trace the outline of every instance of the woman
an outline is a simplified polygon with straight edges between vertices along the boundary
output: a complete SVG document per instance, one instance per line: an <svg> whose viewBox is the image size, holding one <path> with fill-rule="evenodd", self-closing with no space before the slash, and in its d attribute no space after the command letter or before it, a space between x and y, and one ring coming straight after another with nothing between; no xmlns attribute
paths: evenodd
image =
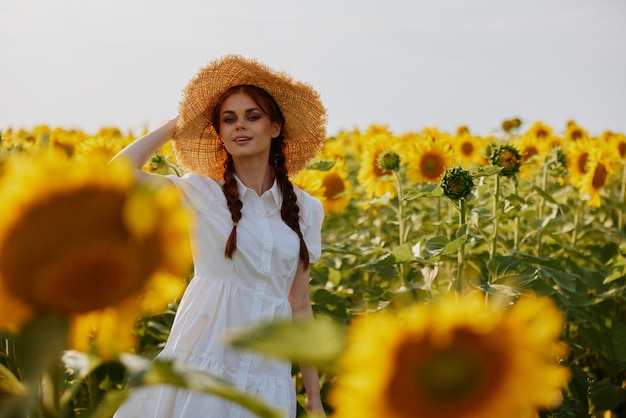
<svg viewBox="0 0 626 418"><path fill-rule="evenodd" d="M194 253L194 276L181 300L167 343L159 356L200 366L224 378L240 389L286 411L285 417L296 417L295 389L290 364L227 346L222 339L228 330L278 318L312 318L312 311L309 296L309 265L320 257L321 249L321 224L324 216L321 203L293 185L288 178L304 168L318 152L325 137L326 113L317 92L308 85L298 82L255 61L236 56L227 56L204 67L190 82L184 92L178 117L129 145L116 158L130 158L142 179L172 182L178 189L184 203L197 214L192 236ZM161 388L135 390L115 417L249 417L250 413L238 405L213 396L165 386ZM178 162L188 171L183 177L154 175L140 171L144 164L171 137ZM317 369L301 366L307 398L307 411L323 414Z"/></svg>

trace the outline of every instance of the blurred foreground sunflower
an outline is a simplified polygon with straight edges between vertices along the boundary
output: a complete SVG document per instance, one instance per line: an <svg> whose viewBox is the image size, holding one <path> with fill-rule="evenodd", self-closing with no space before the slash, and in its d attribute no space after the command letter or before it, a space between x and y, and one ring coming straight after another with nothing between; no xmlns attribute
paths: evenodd
<svg viewBox="0 0 626 418"><path fill-rule="evenodd" d="M558 364L558 359L567 355L567 348L559 342L563 318L551 300L546 298L525 298L511 307L497 306L485 307L484 296L466 295L455 299L449 296L429 304L419 304L406 308L395 315L386 312L368 315L354 320L349 332L348 347L339 362L340 376L330 395L330 402L335 408L334 418L392 418L436 417L476 418L537 416L538 409L558 407L562 400L562 390L570 377L569 369Z"/></svg>
<svg viewBox="0 0 626 418"><path fill-rule="evenodd" d="M157 308L164 308L179 295L191 264L191 254L188 238L189 215L179 204L177 192L172 188L151 189L135 184L133 170L124 160L109 164L103 159L95 157L85 164L70 160L55 152L46 152L34 157L15 156L8 160L0 184L0 201L4 202L0 218L0 329L16 332L27 322L38 315L55 314L68 318L70 325L70 341L73 347L85 350L95 344L101 356L108 357L134 346L132 334L134 321L141 315Z"/></svg>

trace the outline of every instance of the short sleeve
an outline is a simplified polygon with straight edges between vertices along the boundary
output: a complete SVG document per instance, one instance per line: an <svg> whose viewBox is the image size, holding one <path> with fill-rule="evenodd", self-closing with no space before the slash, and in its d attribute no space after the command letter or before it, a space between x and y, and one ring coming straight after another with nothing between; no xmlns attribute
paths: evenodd
<svg viewBox="0 0 626 418"><path fill-rule="evenodd" d="M303 216L301 227L304 239L308 250L311 264L320 260L322 247L321 240L321 230L324 217L324 212L322 204L318 199L311 196L304 192L299 190L298 202L301 206L301 212Z"/></svg>
<svg viewBox="0 0 626 418"><path fill-rule="evenodd" d="M176 187L183 205L191 209L196 212L201 212L206 205L207 193L202 191L207 187L204 185L205 179L192 173L186 173L181 177L174 175L168 175L166 176Z"/></svg>

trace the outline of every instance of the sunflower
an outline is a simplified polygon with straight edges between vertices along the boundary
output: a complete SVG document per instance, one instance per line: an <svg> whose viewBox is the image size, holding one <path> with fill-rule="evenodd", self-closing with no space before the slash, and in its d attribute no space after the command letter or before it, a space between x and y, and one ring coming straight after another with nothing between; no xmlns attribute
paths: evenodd
<svg viewBox="0 0 626 418"><path fill-rule="evenodd" d="M31 158L20 156L13 157L7 161L4 174L0 182L0 200L4 205L0 220L0 328L14 332L36 315L52 313L68 317L73 330L84 330L86 321L92 324L89 334L73 334L72 340L78 345L80 340L84 346L99 339L97 335L124 333L127 337L114 343L115 349L130 348L132 327L128 326L141 314L144 308L173 301L172 294L180 292L191 263L187 229L191 218L180 207L176 190L168 187L155 190L135 185L132 168L124 161L107 164L105 159L93 158L85 165L64 158L62 153L51 151ZM171 285L162 288L176 291L154 292L155 280L164 285L164 276ZM115 332L96 325L105 323L120 327ZM104 346L97 346L103 356L114 355ZM95 321L95 317L109 318L109 322ZM151 301L144 298L150 294Z"/></svg>
<svg viewBox="0 0 626 418"><path fill-rule="evenodd" d="M345 169L343 161L339 159L330 170L321 172L322 182L324 192L321 200L323 204L326 214L335 213L344 213L350 202L352 197L350 191L351 187L348 181L348 175Z"/></svg>
<svg viewBox="0 0 626 418"><path fill-rule="evenodd" d="M567 122L566 132L565 130L564 139L568 142L574 142L582 139L589 138L588 132L580 126L575 122L575 121L571 120Z"/></svg>
<svg viewBox="0 0 626 418"><path fill-rule="evenodd" d="M389 155L389 152L396 153L397 139L387 132L371 135L367 141L363 141L363 150L360 161L361 163L357 175L357 180L364 188L369 199L387 194L391 197L394 197L396 193L396 186L392 177L394 171L384 170L381 166L381 156Z"/></svg>
<svg viewBox="0 0 626 418"><path fill-rule="evenodd" d="M618 157L622 164L623 165L626 160L626 135L621 133L619 134L612 134L607 140L609 147L617 152Z"/></svg>
<svg viewBox="0 0 626 418"><path fill-rule="evenodd" d="M118 138L107 136L97 136L95 137L89 137L77 144L76 149L75 158L79 159L83 159L91 157L97 154L107 159L110 159L123 149L124 145Z"/></svg>
<svg viewBox="0 0 626 418"><path fill-rule="evenodd" d="M455 157L457 161L463 168L468 169L476 166L485 165L486 161L486 152L489 141L489 139L485 137L473 136L463 131L451 140Z"/></svg>
<svg viewBox="0 0 626 418"><path fill-rule="evenodd" d="M425 137L421 135L414 135L410 137L405 137L402 156L407 165L407 177L412 181L416 183L425 182L434 183L438 183L445 170L453 165L454 155L448 137L444 136L432 137Z"/></svg>
<svg viewBox="0 0 626 418"><path fill-rule="evenodd" d="M530 133L526 133L515 139L513 142L514 147L518 150L521 155L521 161L520 172L522 177L527 178L532 177L541 166L550 150L551 143L547 140L552 137L545 136L542 140Z"/></svg>
<svg viewBox="0 0 626 418"><path fill-rule="evenodd" d="M55 128L49 132L49 136L46 142L40 144L44 146L48 146L64 152L69 156L73 156L75 154L77 146L86 139L86 135L83 131L77 130L68 130L61 128Z"/></svg>
<svg viewBox="0 0 626 418"><path fill-rule="evenodd" d="M356 157L360 154L360 150L357 150L357 144L359 141L355 139L361 134L357 131L352 131L350 132L342 131L336 136L327 138L324 142L321 150L317 157L319 159L333 161L340 159L345 160L349 155Z"/></svg>
<svg viewBox="0 0 626 418"><path fill-rule="evenodd" d="M292 179L292 183L309 194L321 200L324 194L324 189L322 181L322 174L320 170L308 168L298 173L297 176Z"/></svg>
<svg viewBox="0 0 626 418"><path fill-rule="evenodd" d="M536 121L526 132L525 135L532 137L540 141L544 141L553 135L553 129L549 126L540 121Z"/></svg>
<svg viewBox="0 0 626 418"><path fill-rule="evenodd" d="M339 378L329 397L337 418L375 418L444 417L467 418L513 417L539 409L556 407L562 402L562 390L570 376L569 370L556 362L569 352L559 339L563 318L550 298L523 298L510 308L493 304L486 308L484 298L478 295L460 295L457 301L450 295L430 304L418 304L405 308L396 315L386 312L371 314L355 319L350 327L347 349L339 360Z"/></svg>
<svg viewBox="0 0 626 418"><path fill-rule="evenodd" d="M348 175L345 169L343 160L337 160L331 168L327 170L321 170L309 169L301 171L294 179L293 183L310 194L319 199L322 203L324 208L325 214L338 213L344 213L352 198L351 187L347 179Z"/></svg>
<svg viewBox="0 0 626 418"><path fill-rule="evenodd" d="M601 191L609 182L610 177L616 170L616 165L612 163L614 159L612 150L607 146L602 145L590 149L587 164L587 172L581 177L579 188L580 192L587 197L589 206L598 207L601 205Z"/></svg>
<svg viewBox="0 0 626 418"><path fill-rule="evenodd" d="M491 150L490 161L495 166L503 167L500 174L504 176L509 177L516 175L520 170L522 163L522 156L518 149L514 146L506 143L501 145L491 144Z"/></svg>
<svg viewBox="0 0 626 418"><path fill-rule="evenodd" d="M565 157L566 161L569 180L570 184L577 188L580 188L582 184L582 179L589 170L588 164L589 156L589 151L593 148L591 140L586 138L580 140L567 142L564 148Z"/></svg>

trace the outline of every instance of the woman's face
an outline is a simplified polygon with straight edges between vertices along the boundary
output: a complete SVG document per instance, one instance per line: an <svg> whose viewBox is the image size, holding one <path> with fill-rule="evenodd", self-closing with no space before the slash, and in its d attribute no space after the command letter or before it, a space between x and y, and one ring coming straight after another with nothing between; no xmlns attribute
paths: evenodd
<svg viewBox="0 0 626 418"><path fill-rule="evenodd" d="M220 137L227 152L232 155L234 160L253 159L259 158L266 162L269 158L269 152L272 138L279 135L281 128L280 123L271 121L269 115L262 111L255 101L243 92L233 94L224 101L219 112L219 127Z"/></svg>

